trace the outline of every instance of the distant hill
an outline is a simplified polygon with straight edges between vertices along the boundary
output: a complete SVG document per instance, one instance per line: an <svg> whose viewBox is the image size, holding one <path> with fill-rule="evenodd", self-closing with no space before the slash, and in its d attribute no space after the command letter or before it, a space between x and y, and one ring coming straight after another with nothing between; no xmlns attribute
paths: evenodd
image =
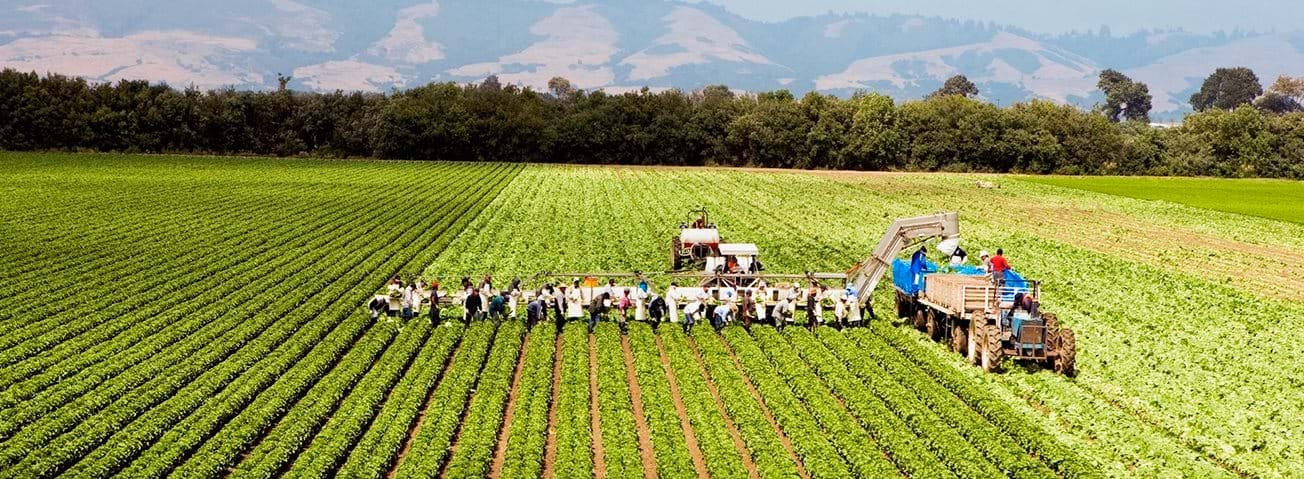
<svg viewBox="0 0 1304 479"><path fill-rule="evenodd" d="M1144 32L1119 37L1104 32L1051 36L998 25L915 16L826 15L769 23L748 20L711 5L670 1L586 0L563 4L524 0L439 1L251 0L202 1L190 0L63 0L56 2L2 0L0 10L0 67L77 75L98 81L145 79L204 88L269 88L276 84L277 73L292 74L294 88L384 91L436 81L476 81L493 74L503 81L543 88L550 77L563 75L580 88L620 92L644 87L692 89L715 83L755 91L785 88L799 94L813 90L845 95L860 90L880 91L902 99L920 97L935 89L951 74L965 74L979 86L983 97L1000 105L1040 97L1090 108L1101 99L1094 78L1101 68L1115 68L1151 85L1157 118L1174 118L1189 110L1186 99L1216 66L1249 66L1268 84L1279 74L1304 74L1304 32L1200 35L1182 32Z"/></svg>

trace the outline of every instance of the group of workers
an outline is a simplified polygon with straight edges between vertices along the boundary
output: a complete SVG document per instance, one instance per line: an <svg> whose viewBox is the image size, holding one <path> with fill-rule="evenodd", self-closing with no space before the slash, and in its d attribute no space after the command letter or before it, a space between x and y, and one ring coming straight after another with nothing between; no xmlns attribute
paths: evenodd
<svg viewBox="0 0 1304 479"><path fill-rule="evenodd" d="M550 315L560 328L565 322L587 320L590 332L600 321L614 321L625 334L630 320L649 322L655 328L664 322L678 323L689 335L696 324L707 321L716 331L735 322L749 329L754 324L769 324L781 329L794 322L799 306L804 306L808 328L826 324L837 328L861 326L862 310L856 290L849 285L838 292L812 278L807 288L798 281L769 287L762 279L753 287L737 288L727 285L716 287L683 287L672 281L664 296L657 293L641 275L637 275L637 283L631 287L618 287L614 278L604 285L586 284L576 277L570 283L546 284L527 296L517 278L505 288L495 288L491 276L487 275L476 285L468 277L462 278L459 291L447 299L439 284L418 279L408 282L396 277L387 284L385 292L374 297L369 306L373 320L383 315L406 320L421 317L421 308L426 307L429 321L434 325L444 319L441 302L460 305L462 322L518 318L523 301L525 321L530 325L547 320ZM832 313L832 321L825 318L826 309Z"/></svg>

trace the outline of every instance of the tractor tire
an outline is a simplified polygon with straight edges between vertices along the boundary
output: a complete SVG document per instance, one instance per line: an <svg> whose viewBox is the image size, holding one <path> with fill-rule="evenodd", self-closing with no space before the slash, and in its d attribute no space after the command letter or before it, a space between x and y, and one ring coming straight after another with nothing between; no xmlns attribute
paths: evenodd
<svg viewBox="0 0 1304 479"><path fill-rule="evenodd" d="M1050 313L1044 313L1040 316L1044 321L1046 337L1046 344L1050 347L1058 347L1061 329L1058 323L1056 314Z"/></svg>
<svg viewBox="0 0 1304 479"><path fill-rule="evenodd" d="M1004 353L1001 338L1000 328L996 325L985 325L982 330L982 340L983 354L982 365L985 371L990 372L996 372L1000 370L1000 365L1004 358Z"/></svg>
<svg viewBox="0 0 1304 479"><path fill-rule="evenodd" d="M952 351L958 353L962 356L967 357L968 339L966 330L957 324L951 327L951 341L950 343Z"/></svg>
<svg viewBox="0 0 1304 479"><path fill-rule="evenodd" d="M927 315L926 324L925 326L926 332L930 339L937 342L941 337L942 329L940 322L935 311L930 310Z"/></svg>
<svg viewBox="0 0 1304 479"><path fill-rule="evenodd" d="M920 331L925 331L926 327L927 319L927 314L924 308L917 308L915 312L914 317L913 323L915 328Z"/></svg>
<svg viewBox="0 0 1304 479"><path fill-rule="evenodd" d="M672 263L672 271L679 271L682 267L682 260L679 253L682 248L682 244L680 238L677 236L672 236L671 241L671 246L670 250Z"/></svg>
<svg viewBox="0 0 1304 479"><path fill-rule="evenodd" d="M898 292L895 296L895 302L897 314L897 318L906 318L910 316L909 312L907 308L907 304L905 300L902 295Z"/></svg>
<svg viewBox="0 0 1304 479"><path fill-rule="evenodd" d="M1059 332L1059 342L1056 348L1056 355L1053 366L1055 371L1068 377L1073 377L1076 373L1075 368L1076 342L1074 332L1070 329L1064 329Z"/></svg>

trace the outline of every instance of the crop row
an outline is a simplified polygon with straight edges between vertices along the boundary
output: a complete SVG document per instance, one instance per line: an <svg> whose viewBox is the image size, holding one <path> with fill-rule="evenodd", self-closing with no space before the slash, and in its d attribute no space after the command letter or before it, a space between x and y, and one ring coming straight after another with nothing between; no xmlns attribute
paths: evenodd
<svg viewBox="0 0 1304 479"><path fill-rule="evenodd" d="M368 425L358 425L367 428L351 450L347 444L332 449L347 449L347 458L341 459L330 454L316 456L311 445L308 451L309 463L303 466L297 461L286 477L347 477L379 479L386 476L398 459L400 452L410 440L410 432L422 419L419 415L428 404L438 386L451 371L451 366L470 353L463 353L464 341L470 334L460 325L440 327L448 331L436 337L440 340L428 342L410 369L410 373L404 376ZM318 437L331 440L322 432ZM341 463L336 472L334 463Z"/></svg>
<svg viewBox="0 0 1304 479"><path fill-rule="evenodd" d="M230 256L245 257L268 252L267 244L248 232L248 221L241 222L241 228L226 228L227 223L240 221L248 210L266 209L266 199L251 193L248 198L238 199L214 219L218 233L209 232L197 227L175 230L160 228L155 233L161 238L176 238L180 244L157 248L143 248L140 243L124 241L100 250L98 256L72 270L55 275L54 283L62 281L68 284L52 284L45 288L29 288L24 294L40 295L59 290L59 301L39 301L40 296L18 299L29 305L35 303L38 307L7 308L33 320L0 339L0 347L8 347L20 341L35 342L43 347L57 344L89 327L112 326L135 323L119 320L123 313L145 308L169 305L181 298L193 296L212 283L195 281L195 277L210 278L230 267L203 259L213 256L226 259ZM291 216L267 229L275 231L285 226L304 227L303 221ZM287 207L288 213L302 216L314 210L312 204ZM126 261L121 258L131 258L131 263L107 265L96 262L110 260ZM8 364L15 355L7 350L0 364ZM85 314L108 319L86 321ZM27 350L41 351L28 344ZM130 214L120 219L130 222ZM112 254L105 254L104 249L111 249ZM160 254L160 250L177 254ZM199 241L191 246L186 241Z"/></svg>
<svg viewBox="0 0 1304 479"><path fill-rule="evenodd" d="M636 376L644 406L644 419L649 427L658 474L667 478L685 478L697 476L690 457L679 415L674 406L666 371L662 364L654 333L648 325L641 323L630 324L629 338Z"/></svg>
<svg viewBox="0 0 1304 479"><path fill-rule="evenodd" d="M925 417L929 414L910 405L926 405L931 412L944 420L960 434L967 443L977 447L978 451L1000 469L1002 475L1018 479L1048 479L1056 477L1054 472L1038 461L1009 437L979 415L958 398L932 380L922 371L908 364L887 344L870 344L859 348L847 335L827 329L820 329L819 337L841 362L862 381L890 395L900 411L911 410L914 416L897 413L903 417ZM908 392L889 392L903 386Z"/></svg>
<svg viewBox="0 0 1304 479"><path fill-rule="evenodd" d="M713 478L747 478L748 474L742 457L732 441L726 422L709 391L701 370L696 361L681 330L674 328L664 328L658 335L662 342L664 356L668 361L674 381L678 384L682 400L707 465L708 471Z"/></svg>
<svg viewBox="0 0 1304 479"><path fill-rule="evenodd" d="M175 303L139 309L119 319L123 325L135 324L126 331L107 340L100 334L86 334L62 343L53 349L7 368L0 375L0 384L11 385L0 397L0 405L7 407L34 396L55 383L67 381L69 377L87 376L94 370L95 376L106 379L200 331L214 336L239 324L238 317L233 318L230 311L254 300L268 305L277 295L290 293L288 279L311 267L318 267L312 260L312 253L344 247L366 224L352 225L355 229L344 228L348 212L341 210L322 215L323 222L288 229L268 244L269 257L251 260L236 254L229 270L213 278L216 284ZM305 235L304 231L322 231L322 235ZM97 322L93 316L78 321ZM258 278L252 281L240 281L241 278Z"/></svg>
<svg viewBox="0 0 1304 479"><path fill-rule="evenodd" d="M918 367L928 373L931 378L947 388L990 422L1009 434L1024 449L1034 453L1056 471L1061 477L1072 478L1098 477L1097 471L1094 466L1054 439L991 393L964 378L961 373L944 364L932 361L922 345L911 340L905 333L885 324L875 324L872 332L859 330L849 333L864 349L876 346L870 336L876 334L905 356L912 359Z"/></svg>
<svg viewBox="0 0 1304 479"><path fill-rule="evenodd" d="M285 477L329 477L344 462L349 452L374 420L376 413L392 400L399 401L403 390L400 381L408 375L420 376L426 367L438 372L463 330L454 322L438 327L427 327L418 323L404 332L398 347L387 352L379 367L373 369L349 394L318 431L285 439L292 444L297 439L310 442L298 446L303 450L297 456L290 458L293 462L285 473Z"/></svg>
<svg viewBox="0 0 1304 479"><path fill-rule="evenodd" d="M297 317L307 319L321 312L327 305L322 301L304 303L301 295L285 294L274 305L258 308L244 307L225 314L250 318L234 330L223 335L222 342L193 337L186 341L204 349L195 351L184 348L172 348L146 362L137 363L103 383L88 377L83 386L96 386L93 391L83 388L73 389L68 395L50 394L40 396L37 400L50 406L24 407L25 412L34 409L43 415L9 440L0 452L0 464L24 455L29 463L43 456L32 452L75 425L81 424L80 430L100 430L99 434L78 434L69 438L77 446L65 445L53 452L63 457L48 461L44 470L55 469L85 453L142 411L169 397L182 386L194 385L193 381L199 374L220 363L227 369L233 369L224 380L211 383L210 387L220 386L237 372L240 361L224 361L238 348L249 361L257 360L273 350L301 324L280 317L287 312L294 311ZM315 272L317 277L334 278L349 271L355 263L365 258L365 253L340 251L316 262L326 268ZM133 445L118 455L128 459L143 446ZM263 327L273 326L269 334L264 334ZM150 429L154 435L160 433L156 426ZM206 399L208 395L199 395L198 399ZM322 294L313 298L327 299ZM118 400L127 395L130 400ZM140 444L128 441L125 445ZM59 383L60 388L70 383ZM89 391L79 397L80 391Z"/></svg>
<svg viewBox="0 0 1304 479"><path fill-rule="evenodd" d="M494 342L496 328L492 322L479 322L470 327L456 358L440 382L426 407L422 421L414 431L410 448L395 470L394 477L435 477L448 459L457 429L461 423L479 377Z"/></svg>
<svg viewBox="0 0 1304 479"><path fill-rule="evenodd" d="M790 348L782 336L770 328L758 328L755 335L757 343L791 388L813 414L831 440L840 450L856 474L866 477L883 477L894 474L898 467L909 475L921 477L954 477L934 458L926 456L927 452L908 429L892 430L870 422L877 435L871 435L847 409L845 402L838 399ZM896 460L895 466L890 460Z"/></svg>
<svg viewBox="0 0 1304 479"><path fill-rule="evenodd" d="M747 448L756 465L759 476L765 479L798 477L798 470L791 454L778 452L785 450L777 431L771 425L756 397L752 395L745 379L740 373L719 336L712 334L699 334L693 338L701 354L704 365L711 379L717 387L725 410L732 417Z"/></svg>
<svg viewBox="0 0 1304 479"><path fill-rule="evenodd" d="M814 407L803 407L802 402L776 371L780 366L773 366L747 332L738 328L725 328L723 332L729 346L737 357L745 375L753 381L763 400L786 435L792 440L794 449L812 478L852 477L851 468L841 454L870 455L886 462L870 442L848 446L840 443L836 446L821 428L812 412ZM892 473L884 477L896 475L895 468L888 462L884 468L881 464L878 470Z"/></svg>
<svg viewBox="0 0 1304 479"><path fill-rule="evenodd" d="M323 286L305 305L317 303L327 308L305 327L293 331L288 340L267 344L267 352L259 354L254 350L243 350L209 370L145 415L153 421L138 421L114 436L113 444L150 444L124 472L134 477L152 477L165 474L178 466L191 475L211 475L225 468L245 446L259 437L272 419L280 415L339 360L370 322L365 313L357 310L355 284L375 276L374 269L353 269L346 277ZM110 468L131 455L130 450L110 449ZM390 246L396 248L407 247L420 236L407 232ZM387 248L379 253L385 261L401 263L406 259L393 257L404 250ZM304 310L301 305L290 314L297 315ZM383 268L382 263L371 268Z"/></svg>
<svg viewBox="0 0 1304 479"><path fill-rule="evenodd" d="M566 478L589 477L593 475L594 465L590 409L589 357L586 325L574 322L567 324L562 334L561 374L556 407L556 423L554 427L556 438L556 458L551 477Z"/></svg>
<svg viewBox="0 0 1304 479"><path fill-rule="evenodd" d="M499 326L494 345L476 386L474 396L465 414L452 457L442 477L457 478L482 478L488 475L495 450L496 442L503 424L505 409L516 365L521 359L520 354L525 325L518 321L506 321Z"/></svg>
<svg viewBox="0 0 1304 479"><path fill-rule="evenodd" d="M891 378L885 375L873 377L866 381L850 373L843 360L830 353L810 332L799 328L791 328L785 332L792 347L847 406L848 410L860 420L900 467L914 475L941 476L934 465L938 459L958 477L973 479L1001 476L1002 472L986 461L976 448L898 386L889 382Z"/></svg>
<svg viewBox="0 0 1304 479"><path fill-rule="evenodd" d="M367 353L373 345L381 344L377 331L387 331L391 336L397 328L392 325L380 325L373 327L354 349L343 358L337 367L309 390L299 402L293 406L269 433L257 443L232 470L229 477L272 478L283 470L333 415L340 411L345 399L356 394L374 394L376 384L391 384L407 366L413 355L426 340L431 328L419 322L414 326L397 331L397 339L389 343L379 358L367 360Z"/></svg>
<svg viewBox="0 0 1304 479"><path fill-rule="evenodd" d="M634 479L643 477L643 472L630 387L626 375L620 335L615 325L606 323L596 328L597 388L599 400L601 431L607 477L615 479Z"/></svg>
<svg viewBox="0 0 1304 479"><path fill-rule="evenodd" d="M413 249L408 244L417 238L412 231L402 235L409 240L380 242L389 246L374 255L395 266L356 270L352 265L371 256L365 249L322 261L333 273L317 275L324 289L302 303L294 296L285 296L279 304L286 305L253 310L255 321L244 323L249 339L240 340L238 335L226 335L225 340L207 346L198 356L189 355L183 363L157 356L151 363L161 366L176 366L151 379L131 394L131 401L116 403L112 409L93 418L93 425L82 425L79 430L89 427L102 432L78 435L70 440L83 445L61 449L65 461L106 439L105 434L114 432L124 420L166 398L163 407L151 409L147 415L127 429L114 433L113 448L103 453L108 467L112 470L163 433L159 426L173 423L210 400L212 393L223 388L244 369L273 351L279 352L250 379L242 381L246 386L226 389L232 391L223 407L206 407L204 416L194 420L201 424L221 425L225 416L233 414L300 357L304 351L330 329L331 321L317 322L315 327L299 331L298 321L281 319L282 312L290 312L290 317L308 319L320 314L329 306L332 310L328 317L343 317L356 309L356 299L343 297L374 270L391 271L406 260L397 254ZM136 471L144 474L146 470L167 471L204 435L188 433L186 440L164 441L145 453L155 460L140 461ZM285 343L295 347L278 348L288 335L297 330L302 340ZM275 328L273 334L261 334L257 326L273 321ZM258 338L227 361L226 355L254 337ZM385 229L396 238L403 229ZM183 394L171 398L173 391L183 386ZM210 369L197 381L193 375ZM95 394L112 391L101 388ZM117 394L125 394L125 388L119 388ZM373 242L379 238L365 238Z"/></svg>
<svg viewBox="0 0 1304 479"><path fill-rule="evenodd" d="M521 379L517 392L515 413L512 421L508 426L507 447L501 476L511 478L522 478L541 477L544 466L543 459L546 445L555 347L557 337L553 332L554 325L544 322L535 325L529 334L527 352L523 360Z"/></svg>

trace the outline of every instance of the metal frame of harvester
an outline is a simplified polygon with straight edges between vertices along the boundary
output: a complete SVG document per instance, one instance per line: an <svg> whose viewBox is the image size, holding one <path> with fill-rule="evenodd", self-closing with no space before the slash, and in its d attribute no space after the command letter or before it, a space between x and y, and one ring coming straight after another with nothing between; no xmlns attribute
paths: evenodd
<svg viewBox="0 0 1304 479"><path fill-rule="evenodd" d="M1020 318L1018 331L1014 331L1012 298L1017 292L1041 298L1041 284L1035 281L1019 287L999 287L983 276L931 273L924 277L926 288L910 295L894 284L898 317L911 319L916 327L937 341L946 341L952 349L988 371L997 371L1005 358L1042 363L1063 374L1073 375L1076 346L1073 330L1059 326L1055 314L1045 313ZM745 291L759 292L759 284L764 281L772 286L766 290L770 301L778 301L778 282L807 281L809 285L840 280L856 291L860 308L874 316L871 304L872 293L901 251L931 240L940 240L939 249L957 246L960 238L958 213L951 212L900 219L892 224L871 255L844 273L772 274L760 267L757 245L749 243L724 243L715 224L711 223L705 208L696 208L692 222L680 224L679 233L670 239L671 270L663 273L672 279L706 289L712 297L718 298L720 290L727 288L740 295ZM529 279L550 278L583 278L584 287L591 295L598 285L597 278L636 282L646 279L645 273L636 271L631 273L542 272ZM805 291L801 289L796 307L804 309ZM843 289L831 288L829 294L841 296ZM634 288L629 283L616 288Z"/></svg>

